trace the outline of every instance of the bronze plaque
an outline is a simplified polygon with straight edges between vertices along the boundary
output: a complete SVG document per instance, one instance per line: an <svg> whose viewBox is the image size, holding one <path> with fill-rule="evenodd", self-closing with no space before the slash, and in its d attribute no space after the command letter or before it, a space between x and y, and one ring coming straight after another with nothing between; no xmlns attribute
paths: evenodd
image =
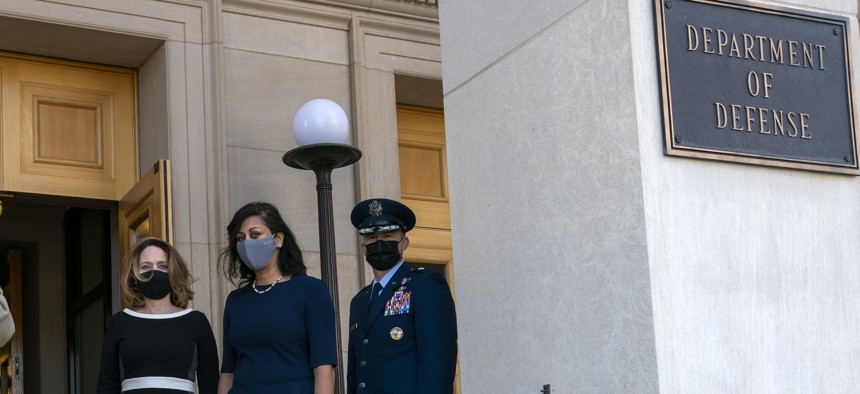
<svg viewBox="0 0 860 394"><path fill-rule="evenodd" d="M858 175L858 135L856 131L849 49L848 19L842 17L745 3L713 0L655 0L666 154L673 155Z"/></svg>

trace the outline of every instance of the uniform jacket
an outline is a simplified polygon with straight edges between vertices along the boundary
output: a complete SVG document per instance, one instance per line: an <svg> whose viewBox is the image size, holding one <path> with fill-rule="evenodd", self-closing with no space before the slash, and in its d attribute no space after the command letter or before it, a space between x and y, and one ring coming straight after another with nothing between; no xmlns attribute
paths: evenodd
<svg viewBox="0 0 860 394"><path fill-rule="evenodd" d="M452 393L456 365L457 347L457 333L454 303L447 282L443 276L431 270L413 269L404 263L396 272L378 297L369 305L371 286L364 288L353 299L350 306L348 359L347 368L347 394L441 394Z"/></svg>
<svg viewBox="0 0 860 394"><path fill-rule="evenodd" d="M10 309L1 289L0 290L0 347L4 346L11 339L15 332L15 328Z"/></svg>

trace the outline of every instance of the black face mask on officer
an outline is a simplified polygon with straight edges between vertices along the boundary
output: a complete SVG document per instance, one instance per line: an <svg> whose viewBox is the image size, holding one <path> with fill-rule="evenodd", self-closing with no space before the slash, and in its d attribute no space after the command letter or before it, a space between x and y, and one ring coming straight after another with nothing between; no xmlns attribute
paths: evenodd
<svg viewBox="0 0 860 394"><path fill-rule="evenodd" d="M378 240L372 243L366 245L366 260L372 268L378 271L385 271L389 270L397 264L401 260L402 256L399 250L399 244L403 239L402 237L400 241L388 240Z"/></svg>

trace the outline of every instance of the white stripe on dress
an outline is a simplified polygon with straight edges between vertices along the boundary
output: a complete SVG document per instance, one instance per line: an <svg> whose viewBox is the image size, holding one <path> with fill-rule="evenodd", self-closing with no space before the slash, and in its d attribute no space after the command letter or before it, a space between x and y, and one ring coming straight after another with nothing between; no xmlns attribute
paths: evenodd
<svg viewBox="0 0 860 394"><path fill-rule="evenodd" d="M157 377L143 377L126 379L122 381L122 390L123 392L131 390L149 388L175 389L190 392L194 392L194 382L185 379L170 377Z"/></svg>
<svg viewBox="0 0 860 394"><path fill-rule="evenodd" d="M181 311L172 313L164 314L148 314L144 313L136 312L127 308L122 311L129 315L140 318L151 319L166 319L178 317L183 316L193 311L193 308L187 308Z"/></svg>

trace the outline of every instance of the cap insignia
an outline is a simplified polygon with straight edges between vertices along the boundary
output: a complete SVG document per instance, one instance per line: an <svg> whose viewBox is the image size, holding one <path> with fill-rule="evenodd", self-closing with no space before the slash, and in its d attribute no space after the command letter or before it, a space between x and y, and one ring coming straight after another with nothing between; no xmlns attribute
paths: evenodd
<svg viewBox="0 0 860 394"><path fill-rule="evenodd" d="M374 216L378 216L382 215L383 210L382 208L382 204L376 200L373 200L369 205L369 210L370 214Z"/></svg>

